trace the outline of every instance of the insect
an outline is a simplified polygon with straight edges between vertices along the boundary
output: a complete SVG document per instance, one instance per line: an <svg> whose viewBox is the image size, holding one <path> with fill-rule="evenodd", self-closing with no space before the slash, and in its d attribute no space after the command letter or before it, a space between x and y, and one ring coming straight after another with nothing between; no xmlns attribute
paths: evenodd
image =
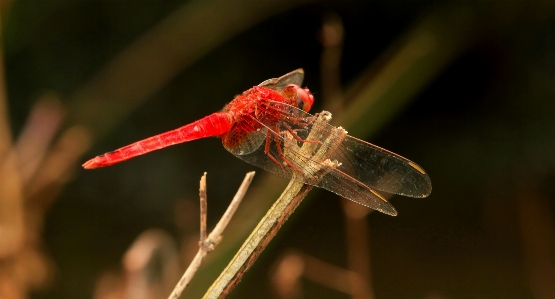
<svg viewBox="0 0 555 299"><path fill-rule="evenodd" d="M308 89L300 87L305 76L303 69L297 69L278 78L268 79L238 95L220 111L181 127L134 143L111 152L96 157L83 164L84 168L89 169L109 166L164 147L201 138L215 136L221 138L224 148L240 159L266 170L276 175L320 187L360 204L390 215L397 215L396 209L375 190L412 197L427 197L431 192L431 181L426 172L415 163L390 151L351 136L339 136L335 127L325 123L318 127L320 136L315 140L305 140L313 127L316 117L308 113L315 99ZM327 166L321 161L301 150L300 146L306 143L314 143L316 148L337 140L335 148L327 158L338 162L335 167ZM328 167L324 175L316 181L312 178L318 170ZM293 140L288 142L287 136Z"/></svg>

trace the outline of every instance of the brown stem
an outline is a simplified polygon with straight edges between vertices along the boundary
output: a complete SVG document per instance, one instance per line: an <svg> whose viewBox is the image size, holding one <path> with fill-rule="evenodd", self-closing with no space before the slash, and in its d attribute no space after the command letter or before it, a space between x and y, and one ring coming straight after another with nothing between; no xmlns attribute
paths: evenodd
<svg viewBox="0 0 555 299"><path fill-rule="evenodd" d="M200 195L201 199L201 242L197 254L168 298L169 299L174 299L179 298L181 294L199 268L207 253L213 250L215 246L221 240L223 232L244 196L254 176L255 172L248 172L228 208L212 232L206 238L206 172L201 179ZM203 224L204 226L204 239L202 236ZM203 208L203 197L205 207Z"/></svg>
<svg viewBox="0 0 555 299"><path fill-rule="evenodd" d="M232 260L209 289L203 298L225 298L238 283L246 272L277 233L285 222L312 188L313 186L302 183L302 179L296 177L299 173L293 172L293 177L289 184L278 199L259 223L244 243ZM333 168L337 166L336 162L328 160L324 160L335 148L326 140L312 158L316 161L321 161L321 169L317 171L313 178L308 178L311 182L322 177ZM317 140L320 135L319 129L324 122L328 122L331 118L331 114L323 111L317 119L307 140ZM287 132L285 143L291 142L292 144L284 147L284 154L287 159L292 158L288 151L292 146L296 146L293 137ZM309 142L305 142L301 148L302 153L309 155L313 153L317 144ZM343 137L347 133L343 130L339 129L343 132Z"/></svg>
<svg viewBox="0 0 555 299"><path fill-rule="evenodd" d="M200 185L199 195L200 199L200 242L199 244L202 248L205 244L207 235L206 231L207 211L207 203L206 180L206 171L201 178Z"/></svg>

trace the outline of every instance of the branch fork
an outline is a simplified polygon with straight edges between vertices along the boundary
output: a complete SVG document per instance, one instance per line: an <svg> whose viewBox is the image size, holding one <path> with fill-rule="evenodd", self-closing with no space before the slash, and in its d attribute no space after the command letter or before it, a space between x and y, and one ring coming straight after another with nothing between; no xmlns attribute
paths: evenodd
<svg viewBox="0 0 555 299"><path fill-rule="evenodd" d="M213 250L217 244L221 241L223 232L236 210L239 204L243 198L254 176L255 172L248 172L239 189L222 217L210 234L207 236L206 224L207 212L206 178L206 172L202 177L200 183L199 198L200 196L200 233L199 250L191 263L168 298L169 299L174 299L179 298L183 291L199 268L206 255Z"/></svg>
<svg viewBox="0 0 555 299"><path fill-rule="evenodd" d="M328 158L336 149L348 133L340 127L335 130L334 134L324 136L325 140L321 143L324 127L331 118L331 113L325 111L319 114L306 140L300 148L300 154L314 162L316 171L308 181L311 185L305 184L301 181L307 181L296 177L302 175L294 171L292 179L282 194L258 224L251 234L243 244L232 260L209 289L203 298L211 299L220 298L225 298L239 282L244 274L254 262L311 189L319 180L329 172L341 164L337 161L332 161ZM295 155L299 155L299 150L292 151L293 146L285 146L284 156L295 164ZM298 146L296 140L289 132L285 132L284 144Z"/></svg>

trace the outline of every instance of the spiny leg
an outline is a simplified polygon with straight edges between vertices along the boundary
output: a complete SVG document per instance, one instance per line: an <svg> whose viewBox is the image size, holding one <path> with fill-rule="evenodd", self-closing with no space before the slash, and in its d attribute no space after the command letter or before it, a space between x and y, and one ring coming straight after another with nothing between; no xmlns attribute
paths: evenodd
<svg viewBox="0 0 555 299"><path fill-rule="evenodd" d="M273 135L276 146L278 153L278 154L283 161L295 171L299 173L302 177L303 176L303 172L299 169L290 161L286 158L281 147L280 139L277 135Z"/></svg>
<svg viewBox="0 0 555 299"><path fill-rule="evenodd" d="M313 123L314 123L317 118L318 113L313 116L307 117L298 116L290 118L290 122L296 125L303 126L307 126Z"/></svg>
<svg viewBox="0 0 555 299"><path fill-rule="evenodd" d="M317 144L321 144L323 143L317 140L309 140L303 139L295 133L298 131L302 129L293 129L288 125L284 123L285 124L283 124L287 131L291 134L294 139L300 142L313 143ZM284 133L282 132L281 132L279 133Z"/></svg>
<svg viewBox="0 0 555 299"><path fill-rule="evenodd" d="M284 167L282 163L280 163L277 159L272 156L270 152L270 148L272 140L271 135L272 137L272 133L269 130L267 133L265 145L265 149L264 151L267 156L275 163L279 166L282 167Z"/></svg>

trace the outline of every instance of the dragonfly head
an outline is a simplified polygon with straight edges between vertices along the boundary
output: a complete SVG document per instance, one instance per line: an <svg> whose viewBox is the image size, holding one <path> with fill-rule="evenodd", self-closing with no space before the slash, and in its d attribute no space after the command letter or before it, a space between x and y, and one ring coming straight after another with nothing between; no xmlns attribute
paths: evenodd
<svg viewBox="0 0 555 299"><path fill-rule="evenodd" d="M288 97L295 100L298 108L308 112L311 108L314 102L314 98L308 88L303 88L298 85L294 84L288 84L283 90L284 94Z"/></svg>

